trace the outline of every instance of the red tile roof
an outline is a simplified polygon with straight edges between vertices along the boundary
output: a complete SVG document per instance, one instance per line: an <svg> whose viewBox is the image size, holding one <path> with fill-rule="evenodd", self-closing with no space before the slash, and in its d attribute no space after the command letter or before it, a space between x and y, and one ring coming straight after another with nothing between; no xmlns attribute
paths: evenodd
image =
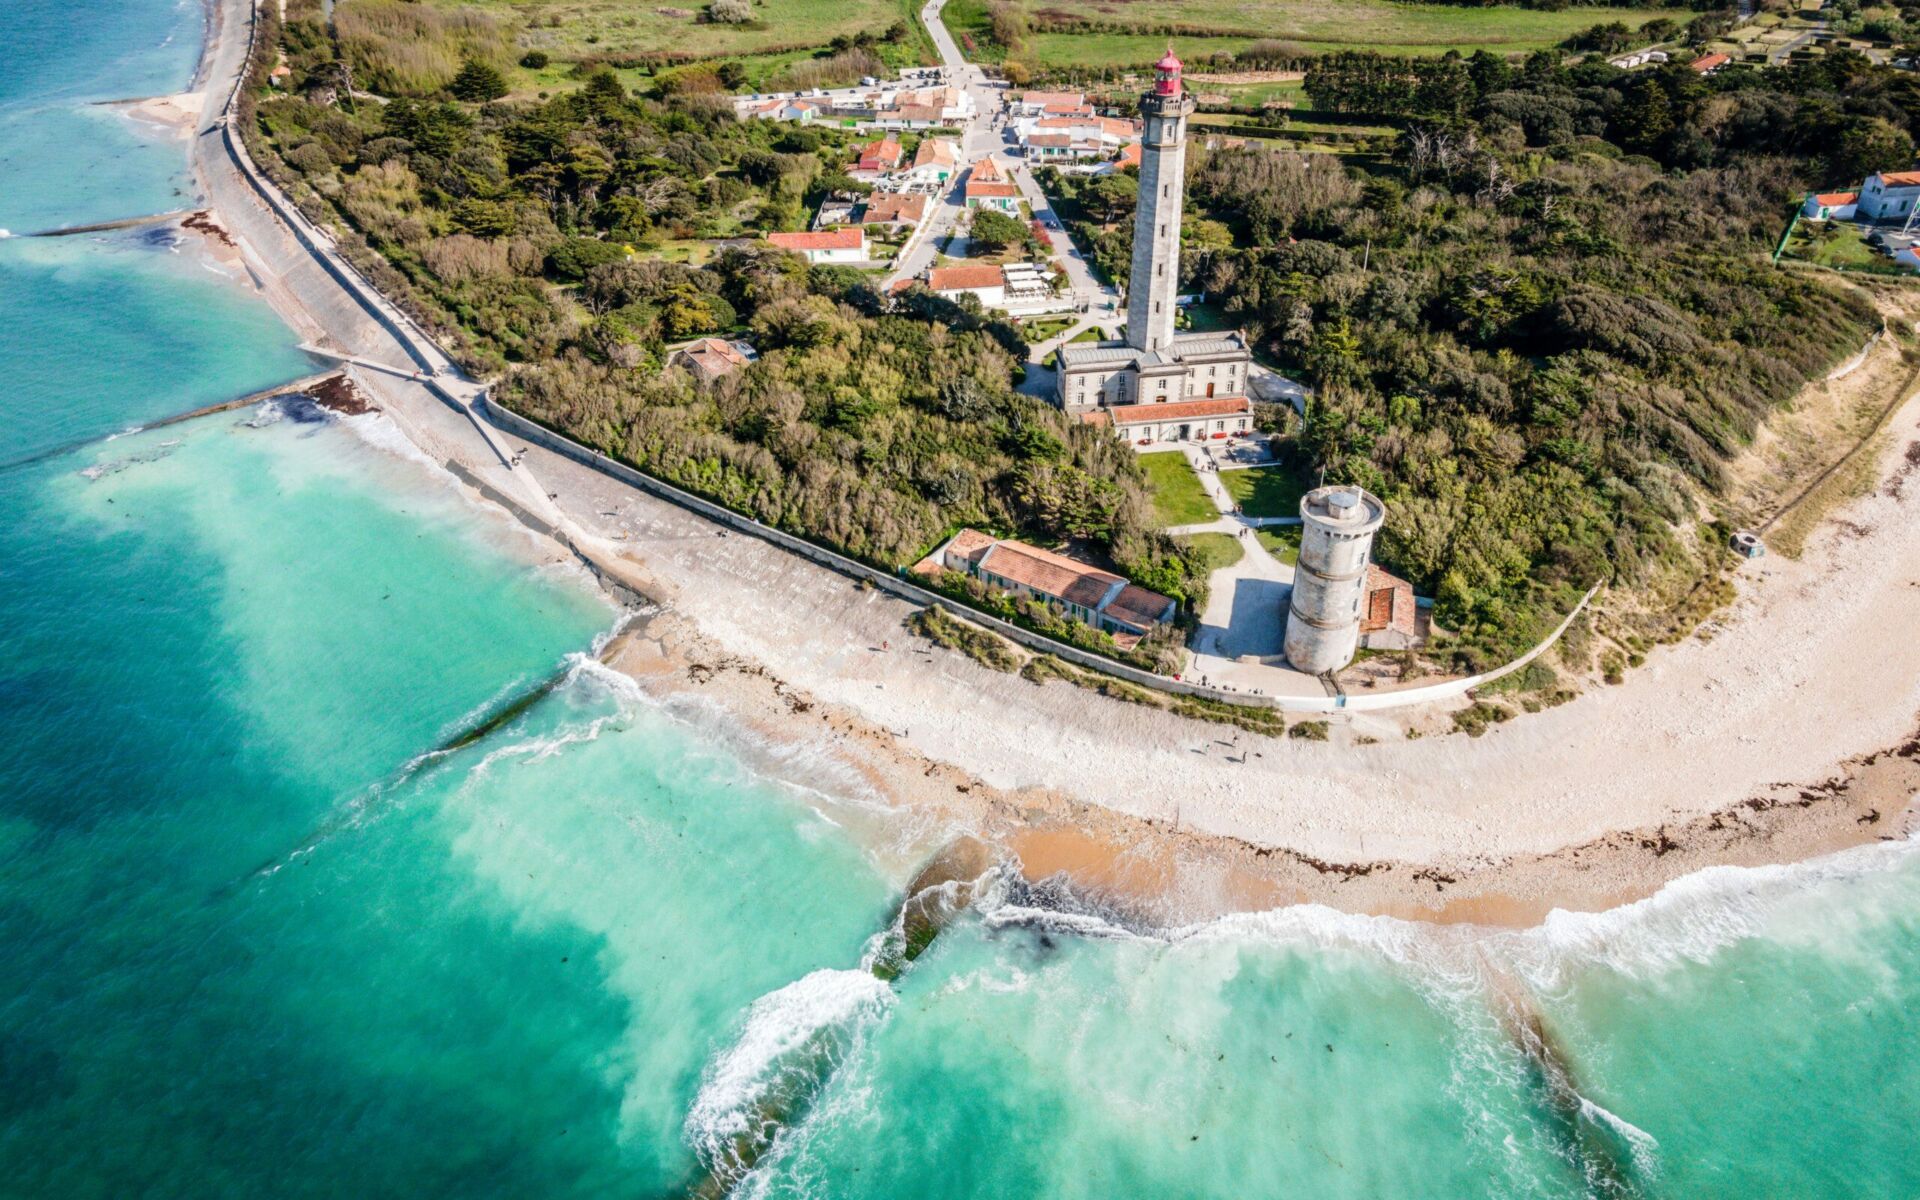
<svg viewBox="0 0 1920 1200"><path fill-rule="evenodd" d="M1102 612L1106 615L1135 626L1146 628L1170 617L1169 609L1173 602L1167 597L1129 582Z"/></svg>
<svg viewBox="0 0 1920 1200"><path fill-rule="evenodd" d="M1017 198L1019 194L1018 188L1012 183L989 181L970 181L966 185L964 194L968 198Z"/></svg>
<svg viewBox="0 0 1920 1200"><path fill-rule="evenodd" d="M1732 61L1730 56L1724 53L1710 53L1694 60L1689 64L1692 70L1703 73L1716 69Z"/></svg>
<svg viewBox="0 0 1920 1200"><path fill-rule="evenodd" d="M981 554L996 543L998 539L979 531L971 529L963 529L951 539L945 550L946 555L963 558L971 562L976 562Z"/></svg>
<svg viewBox="0 0 1920 1200"><path fill-rule="evenodd" d="M1410 583L1395 576L1375 564L1369 563L1366 582L1367 608L1359 626L1362 633L1372 633L1389 629L1411 635L1417 632L1417 605Z"/></svg>
<svg viewBox="0 0 1920 1200"><path fill-rule="evenodd" d="M888 137L860 146L858 153L858 166L862 169L891 169L898 166L902 159L903 149L898 140Z"/></svg>
<svg viewBox="0 0 1920 1200"><path fill-rule="evenodd" d="M1250 413L1250 402L1244 397L1216 397L1181 401L1133 404L1114 407L1108 410L1116 424L1125 425L1167 420L1194 419L1208 417Z"/></svg>
<svg viewBox="0 0 1920 1200"><path fill-rule="evenodd" d="M1004 175L997 163L992 158L985 158L974 164L970 173L970 179L977 182L1004 182Z"/></svg>
<svg viewBox="0 0 1920 1200"><path fill-rule="evenodd" d="M1903 187L1920 185L1920 171L1905 171L1901 172L1883 172L1879 173L1883 183L1889 186Z"/></svg>
<svg viewBox="0 0 1920 1200"><path fill-rule="evenodd" d="M1005 285L1005 277L1001 267L992 265L935 268L928 273L928 286L935 291L988 288Z"/></svg>
<svg viewBox="0 0 1920 1200"><path fill-rule="evenodd" d="M1858 198L1858 192L1835 192L1815 194L1814 200L1823 207L1837 207L1855 203Z"/></svg>
<svg viewBox="0 0 1920 1200"><path fill-rule="evenodd" d="M888 193L874 195L869 201L860 220L865 224L901 222L917 223L925 216L929 199L926 195L899 193Z"/></svg>
<svg viewBox="0 0 1920 1200"><path fill-rule="evenodd" d="M1123 578L1051 552L1016 541L1004 540L997 543L978 560L980 569L1043 594L1091 609L1097 608L1115 584L1126 584Z"/></svg>
<svg viewBox="0 0 1920 1200"><path fill-rule="evenodd" d="M777 233L768 233L765 238L769 243L784 249L800 252L819 250L856 250L864 248L865 231L856 226L847 226L824 231Z"/></svg>

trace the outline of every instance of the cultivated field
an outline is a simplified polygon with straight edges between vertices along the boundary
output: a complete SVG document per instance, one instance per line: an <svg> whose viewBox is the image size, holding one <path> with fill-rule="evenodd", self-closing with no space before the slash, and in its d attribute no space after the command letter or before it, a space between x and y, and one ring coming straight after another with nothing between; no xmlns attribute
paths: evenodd
<svg viewBox="0 0 1920 1200"><path fill-rule="evenodd" d="M1150 63L1166 48L1167 36L1153 31L1169 25L1206 31L1213 36L1176 35L1176 50L1191 60L1219 50L1238 51L1258 40L1290 40L1309 50L1373 49L1391 53L1439 53L1449 49L1523 52L1556 44L1570 34L1602 22L1621 20L1633 27L1662 15L1683 21L1693 14L1684 10L1576 6L1557 12L1501 6L1479 8L1372 0L1112 0L1090 4L1067 4L1057 0L1013 0L1028 16L1036 32L1030 38L1026 57L1036 65L1122 66ZM1045 30L1054 21L1092 21L1142 32L1050 33Z"/></svg>
<svg viewBox="0 0 1920 1200"><path fill-rule="evenodd" d="M699 20L705 3L652 4L630 0L432 0L436 8L478 8L519 29L518 42L523 49L541 48L557 58L574 59L634 54L667 53L695 57L746 56L794 48L823 46L839 35L881 34L897 20L907 19L911 6L903 0L755 0L756 21L746 25L713 24Z"/></svg>

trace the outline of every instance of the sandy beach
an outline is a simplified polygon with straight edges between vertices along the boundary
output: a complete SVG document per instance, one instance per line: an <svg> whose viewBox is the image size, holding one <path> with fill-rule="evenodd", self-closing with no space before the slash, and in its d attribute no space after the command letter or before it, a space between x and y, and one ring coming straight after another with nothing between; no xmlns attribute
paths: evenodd
<svg viewBox="0 0 1920 1200"><path fill-rule="evenodd" d="M467 415L404 376L413 364L399 338L349 296L254 195L214 136L194 140L196 171L242 279L309 341L399 370L351 369L370 399L429 458L454 467L483 504L504 500L524 522L556 528L555 557L579 555L660 607L641 631L611 646L609 662L661 696L695 697L779 770L807 782L856 780L884 803L927 813L928 828L979 831L1040 877L1064 870L1081 886L1159 921L1314 900L1348 911L1500 924L1534 923L1555 907L1596 910L1637 898L1704 866L1792 861L1875 840L1913 836L1920 769L1920 478L1920 402L1908 394L1870 454L1871 487L1813 529L1798 560L1772 555L1740 569L1737 600L1681 644L1656 649L1620 683L1473 738L1447 733L1447 711L1336 718L1327 742L1269 738L1111 699L1061 681L1039 685L986 668L907 633L912 606L501 433L490 443ZM222 97L242 54L243 0L222 0L205 71L207 94ZM1884 338L1844 382L1850 389L1899 388L1908 376L1897 339ZM1759 438L1747 475L1818 467L1772 460L1783 437ZM1839 385L1815 383L1801 413Z"/></svg>

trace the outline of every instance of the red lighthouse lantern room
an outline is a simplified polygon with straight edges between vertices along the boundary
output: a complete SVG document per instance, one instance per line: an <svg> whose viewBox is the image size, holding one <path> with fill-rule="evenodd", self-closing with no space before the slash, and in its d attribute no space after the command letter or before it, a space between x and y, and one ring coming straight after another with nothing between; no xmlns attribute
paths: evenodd
<svg viewBox="0 0 1920 1200"><path fill-rule="evenodd" d="M1155 64L1156 77L1154 95L1164 97L1175 97L1181 93L1181 74L1183 65L1170 48L1164 57Z"/></svg>

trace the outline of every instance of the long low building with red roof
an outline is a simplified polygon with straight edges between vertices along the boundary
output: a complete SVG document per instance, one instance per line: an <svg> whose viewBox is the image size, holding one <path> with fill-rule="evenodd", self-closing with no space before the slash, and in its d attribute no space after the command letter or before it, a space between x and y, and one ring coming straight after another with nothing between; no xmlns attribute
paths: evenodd
<svg viewBox="0 0 1920 1200"><path fill-rule="evenodd" d="M921 569L953 571L975 578L996 589L1060 606L1067 614L1084 623L1113 635L1118 643L1129 647L1157 626L1174 620L1178 606L1172 599L1139 586L1118 575L1054 552L1012 539L1001 539L973 529L963 529L920 564Z"/></svg>
<svg viewBox="0 0 1920 1200"><path fill-rule="evenodd" d="M783 249L802 254L813 264L862 262L868 258L869 250L865 230L857 224L820 231L768 233L765 238L768 243Z"/></svg>

